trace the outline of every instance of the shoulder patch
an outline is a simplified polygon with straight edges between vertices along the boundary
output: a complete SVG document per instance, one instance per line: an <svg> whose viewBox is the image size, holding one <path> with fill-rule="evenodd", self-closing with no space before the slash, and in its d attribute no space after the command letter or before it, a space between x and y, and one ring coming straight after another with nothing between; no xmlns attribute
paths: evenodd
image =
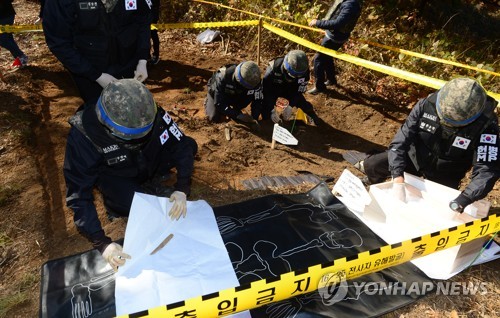
<svg viewBox="0 0 500 318"><path fill-rule="evenodd" d="M471 141L471 140L466 138L457 136L454 141L452 145L453 146L462 149L467 149Z"/></svg>
<svg viewBox="0 0 500 318"><path fill-rule="evenodd" d="M492 144L496 144L497 138L497 136L493 134L482 134L480 138L480 143Z"/></svg>
<svg viewBox="0 0 500 318"><path fill-rule="evenodd" d="M168 130L165 130L160 136L160 141L162 145L166 143L165 142L169 139L169 135Z"/></svg>

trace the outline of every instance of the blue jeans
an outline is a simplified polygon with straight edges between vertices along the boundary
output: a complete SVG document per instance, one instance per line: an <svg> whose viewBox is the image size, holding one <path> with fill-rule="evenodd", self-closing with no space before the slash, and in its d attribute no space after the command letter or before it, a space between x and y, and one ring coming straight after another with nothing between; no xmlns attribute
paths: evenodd
<svg viewBox="0 0 500 318"><path fill-rule="evenodd" d="M12 33L0 33L0 46L3 47L8 50L12 54L14 58L19 57L24 55L23 51L20 50L20 49L15 41ZM13 15L8 17L2 18L0 18L0 25L13 25L15 16Z"/></svg>
<svg viewBox="0 0 500 318"><path fill-rule="evenodd" d="M333 57L318 52L315 56L314 61L314 73L316 81L316 87L318 90L322 90L326 89L326 85L324 83L326 78L332 82L336 82L335 75L335 70L334 61ZM343 43L334 42L326 36L322 39L321 45L326 48L337 50L342 47Z"/></svg>

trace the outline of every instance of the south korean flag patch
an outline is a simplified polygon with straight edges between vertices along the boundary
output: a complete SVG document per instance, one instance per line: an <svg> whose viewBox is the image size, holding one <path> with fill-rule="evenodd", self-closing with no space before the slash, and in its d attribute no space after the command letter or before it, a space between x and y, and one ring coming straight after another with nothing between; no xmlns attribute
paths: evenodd
<svg viewBox="0 0 500 318"><path fill-rule="evenodd" d="M457 136L454 141L452 145L453 146L462 149L467 149L471 141L472 140L466 139L467 138Z"/></svg>
<svg viewBox="0 0 500 318"><path fill-rule="evenodd" d="M172 121L172 119L166 111L163 117L163 119L167 125L170 125Z"/></svg>
<svg viewBox="0 0 500 318"><path fill-rule="evenodd" d="M127 11L133 10L137 10L137 0L125 0L125 7Z"/></svg>
<svg viewBox="0 0 500 318"><path fill-rule="evenodd" d="M160 136L160 141L163 146L167 141L169 138L169 133L167 128Z"/></svg>
<svg viewBox="0 0 500 318"><path fill-rule="evenodd" d="M480 143L491 144L496 144L497 138L497 136L493 134L482 134L480 139Z"/></svg>

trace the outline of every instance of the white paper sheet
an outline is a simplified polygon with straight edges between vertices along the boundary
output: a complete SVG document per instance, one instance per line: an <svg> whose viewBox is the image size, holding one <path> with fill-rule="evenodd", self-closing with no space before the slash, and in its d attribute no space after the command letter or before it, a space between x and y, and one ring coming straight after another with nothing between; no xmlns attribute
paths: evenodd
<svg viewBox="0 0 500 318"><path fill-rule="evenodd" d="M172 204L165 198L152 196L140 193L135 193L127 225L123 250L133 257L127 261L125 266L120 268L116 276L115 298L117 315L129 314L229 288L239 285L238 281L222 239L211 207L204 201L187 202L187 216L177 221L172 221L166 216ZM168 244L153 255L149 254L171 233L174 235ZM243 312L237 317L250 317L249 312Z"/></svg>
<svg viewBox="0 0 500 318"><path fill-rule="evenodd" d="M391 193L390 183L386 184L372 185L370 189L370 196L378 203L377 209L383 210L375 212L373 206L367 207L362 211L359 207L359 203L353 205L347 194L339 198L351 211L355 212L366 225L389 244L393 244L416 237L452 227L462 223L454 219L455 214L448 206L449 201L455 198L460 193L458 191L405 173L405 182L420 190L418 195L407 193L407 203L403 203L394 198ZM460 246L455 246L411 261L429 277L436 279L448 279L468 267L472 261L471 257L477 256L482 246L478 243L477 251L472 250L468 257L458 260ZM498 247L495 243L474 262L476 264L493 260L499 257L496 253ZM474 216L482 210L490 208L485 202L476 202L475 206L469 205L464 212Z"/></svg>

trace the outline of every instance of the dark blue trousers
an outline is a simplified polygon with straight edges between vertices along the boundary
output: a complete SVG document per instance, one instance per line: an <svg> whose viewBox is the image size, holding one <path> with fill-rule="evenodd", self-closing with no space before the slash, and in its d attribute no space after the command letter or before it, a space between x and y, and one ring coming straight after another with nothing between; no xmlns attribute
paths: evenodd
<svg viewBox="0 0 500 318"><path fill-rule="evenodd" d="M333 57L318 52L315 56L314 61L314 73L316 82L315 85L318 90L325 90L327 86L323 83L328 80L336 84L335 73L335 68L334 61ZM335 42L325 36L321 43L322 46L330 49L337 50L342 47L343 43Z"/></svg>
<svg viewBox="0 0 500 318"><path fill-rule="evenodd" d="M23 51L21 51L19 47L15 41L12 33L0 33L0 46L5 48L6 49L11 53L14 58L20 57L20 56L24 55ZM0 25L13 25L15 17L14 15L4 18L0 18Z"/></svg>

